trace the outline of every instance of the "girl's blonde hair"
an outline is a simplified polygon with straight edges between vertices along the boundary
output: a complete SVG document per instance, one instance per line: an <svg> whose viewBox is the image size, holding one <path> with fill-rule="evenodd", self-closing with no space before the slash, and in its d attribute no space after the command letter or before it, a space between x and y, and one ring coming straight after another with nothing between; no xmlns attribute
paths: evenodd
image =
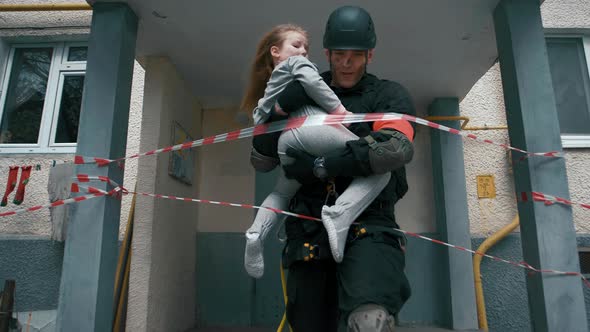
<svg viewBox="0 0 590 332"><path fill-rule="evenodd" d="M265 88L268 81L274 68L273 59L270 52L271 47L276 46L281 47L286 38L287 32L297 32L303 35L307 39L307 33L302 27L292 24L282 24L275 27L265 34L258 44L255 57L251 67L250 75L246 92L241 104L241 110L251 112L256 106L259 99L263 97Z"/></svg>

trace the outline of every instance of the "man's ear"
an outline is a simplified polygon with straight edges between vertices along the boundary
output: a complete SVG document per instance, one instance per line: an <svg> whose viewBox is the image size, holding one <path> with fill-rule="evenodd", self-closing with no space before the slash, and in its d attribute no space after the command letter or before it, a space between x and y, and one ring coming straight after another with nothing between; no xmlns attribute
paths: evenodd
<svg viewBox="0 0 590 332"><path fill-rule="evenodd" d="M373 56L374 52L374 49L370 49L369 51L368 49L367 58L367 64L370 64L372 61Z"/></svg>
<svg viewBox="0 0 590 332"><path fill-rule="evenodd" d="M330 64L330 50L326 49L324 49L324 50L326 57L327 60Z"/></svg>

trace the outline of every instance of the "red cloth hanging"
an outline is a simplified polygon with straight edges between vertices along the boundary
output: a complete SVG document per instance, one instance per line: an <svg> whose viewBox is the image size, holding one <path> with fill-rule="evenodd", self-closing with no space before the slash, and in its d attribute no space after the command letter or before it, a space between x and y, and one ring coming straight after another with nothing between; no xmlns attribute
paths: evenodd
<svg viewBox="0 0 590 332"><path fill-rule="evenodd" d="M17 190L15 197L13 201L14 204L19 205L24 201L25 187L28 184L32 167L33 166L22 166L21 168L22 170Z"/></svg>

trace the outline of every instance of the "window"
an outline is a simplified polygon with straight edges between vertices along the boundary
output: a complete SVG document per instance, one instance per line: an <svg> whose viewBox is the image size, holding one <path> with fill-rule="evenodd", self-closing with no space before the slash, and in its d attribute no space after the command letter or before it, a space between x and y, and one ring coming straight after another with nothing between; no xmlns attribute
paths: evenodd
<svg viewBox="0 0 590 332"><path fill-rule="evenodd" d="M576 36L554 36L546 38L548 55L558 115L564 148L590 147L590 77L589 73L590 57L590 37Z"/></svg>
<svg viewBox="0 0 590 332"><path fill-rule="evenodd" d="M71 153L75 152L86 65L87 49L86 45L77 43L59 43L57 44L14 45L10 52L0 100L0 153Z"/></svg>
<svg viewBox="0 0 590 332"><path fill-rule="evenodd" d="M580 248L578 248L579 261L580 265L580 271L586 278L590 277L590 248L584 247Z"/></svg>

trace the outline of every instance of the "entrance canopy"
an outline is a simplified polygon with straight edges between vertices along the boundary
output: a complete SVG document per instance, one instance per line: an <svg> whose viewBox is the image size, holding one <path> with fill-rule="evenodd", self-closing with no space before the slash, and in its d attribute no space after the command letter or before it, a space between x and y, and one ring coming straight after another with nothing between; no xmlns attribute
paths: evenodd
<svg viewBox="0 0 590 332"><path fill-rule="evenodd" d="M293 23L303 26L310 34L310 57L323 71L328 68L321 43L325 23L332 10L347 3L331 0L320 1L314 0L284 1L257 0L249 1L221 0L212 1L148 0L126 0L140 19L137 46L137 57L156 55L169 57L206 107L219 107L238 103L243 92L248 71L258 41L263 34L276 24ZM381 77L397 81L406 86L413 96L421 114L433 98L450 96L463 98L474 84L491 66L497 58L492 12L499 0L418 0L408 1L370 0L356 3L369 11L374 20L378 37L374 63L369 66L369 71Z"/></svg>

